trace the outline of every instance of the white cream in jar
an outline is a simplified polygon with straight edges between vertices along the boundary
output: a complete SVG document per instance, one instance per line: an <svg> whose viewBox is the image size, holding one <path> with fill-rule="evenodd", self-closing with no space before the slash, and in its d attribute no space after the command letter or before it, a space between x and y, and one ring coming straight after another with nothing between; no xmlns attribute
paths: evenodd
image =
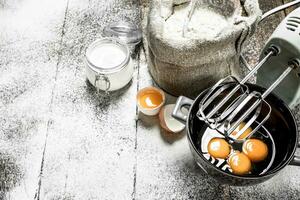
<svg viewBox="0 0 300 200"><path fill-rule="evenodd" d="M130 52L128 46L117 39L113 38L106 38L97 40L88 47L86 51L86 59L87 63L86 68L86 74L89 81L93 85L98 89L104 91L112 91L120 89L128 84L132 78L133 73L134 69L132 61L130 56Z"/></svg>

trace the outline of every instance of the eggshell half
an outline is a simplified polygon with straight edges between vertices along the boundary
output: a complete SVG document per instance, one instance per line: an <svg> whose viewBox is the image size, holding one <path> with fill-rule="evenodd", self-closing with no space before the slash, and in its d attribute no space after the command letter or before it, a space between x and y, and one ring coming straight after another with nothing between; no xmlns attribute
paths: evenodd
<svg viewBox="0 0 300 200"><path fill-rule="evenodd" d="M169 132L176 133L183 131L185 127L185 124L184 124L172 117L172 113L175 107L175 104L167 104L169 105L165 105L160 111L159 115L160 123L161 127L165 129L165 130Z"/></svg>

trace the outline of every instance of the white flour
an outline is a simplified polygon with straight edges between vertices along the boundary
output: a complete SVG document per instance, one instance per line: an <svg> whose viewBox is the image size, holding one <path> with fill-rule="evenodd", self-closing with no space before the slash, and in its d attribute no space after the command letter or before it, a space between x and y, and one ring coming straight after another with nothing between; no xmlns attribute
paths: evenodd
<svg viewBox="0 0 300 200"><path fill-rule="evenodd" d="M121 64L126 58L126 53L118 46L114 44L102 44L93 48L88 56L88 57L93 64L102 68L109 69L113 68Z"/></svg>
<svg viewBox="0 0 300 200"><path fill-rule="evenodd" d="M189 22L187 31L184 37L191 39L209 39L214 38L220 33L221 33L223 29L229 25L229 24L225 17L215 12L208 9L202 8L196 8L191 18L191 21ZM167 19L165 24L163 33L165 38L184 39L182 34L184 22L188 12L188 5L181 5L174 8L174 14Z"/></svg>

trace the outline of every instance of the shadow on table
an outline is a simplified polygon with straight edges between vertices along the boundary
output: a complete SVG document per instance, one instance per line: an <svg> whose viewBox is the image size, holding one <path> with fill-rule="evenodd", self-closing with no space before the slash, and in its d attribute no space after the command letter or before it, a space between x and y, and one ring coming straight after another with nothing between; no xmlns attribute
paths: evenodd
<svg viewBox="0 0 300 200"><path fill-rule="evenodd" d="M1 152L0 155L0 199L5 199L5 194L12 189L19 183L23 176L23 172L22 174L20 168L16 163L16 160L11 155L4 153Z"/></svg>
<svg viewBox="0 0 300 200"><path fill-rule="evenodd" d="M86 83L87 87L86 89L90 99L93 102L91 103L97 107L97 110L106 111L108 107L112 104L116 104L120 101L122 97L128 90L132 84L132 80L123 88L116 91L109 92L107 93L103 91L97 91L95 87L86 79Z"/></svg>
<svg viewBox="0 0 300 200"><path fill-rule="evenodd" d="M139 112L137 117L142 127L147 128L159 127L161 138L167 143L172 144L177 141L181 139L185 136L185 131L184 131L177 133L172 133L165 130L160 126L160 121L158 115L154 116L148 116L140 112Z"/></svg>
<svg viewBox="0 0 300 200"><path fill-rule="evenodd" d="M177 141L181 139L186 135L186 131L185 130L178 133L175 133L169 132L165 130L161 127L160 126L160 131L162 139L166 142L170 144L172 144Z"/></svg>
<svg viewBox="0 0 300 200"><path fill-rule="evenodd" d="M148 116L139 111L138 114L137 118L139 121L141 126L145 128L151 128L157 126L159 126L159 119L157 115L155 116Z"/></svg>

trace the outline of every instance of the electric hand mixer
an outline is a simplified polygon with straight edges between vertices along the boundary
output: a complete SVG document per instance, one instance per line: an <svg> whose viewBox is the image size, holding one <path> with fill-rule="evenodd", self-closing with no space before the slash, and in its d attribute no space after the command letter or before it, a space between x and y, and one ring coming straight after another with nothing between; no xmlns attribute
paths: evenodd
<svg viewBox="0 0 300 200"><path fill-rule="evenodd" d="M252 132L241 140L245 140L249 138L263 126L270 116L272 109L265 99L282 81L287 79L293 81L293 86L300 87L299 77L300 57L300 7L288 15L277 28L272 35L265 46L259 63L239 82L235 77L231 76L225 78L216 83L207 93L201 101L199 105L199 110L197 114L199 119L205 121L210 128L219 132L231 141L236 141L249 127L253 128ZM274 68L283 70L277 73L278 77L264 93L255 91L249 92L248 88L246 84L250 77L257 72L260 82L264 82L265 79L271 79L269 74L263 74L265 68L269 70L276 69ZM235 135L231 133L243 122L245 123L244 127L239 130ZM261 112L263 108L268 112ZM295 73L298 74L296 79Z"/></svg>

